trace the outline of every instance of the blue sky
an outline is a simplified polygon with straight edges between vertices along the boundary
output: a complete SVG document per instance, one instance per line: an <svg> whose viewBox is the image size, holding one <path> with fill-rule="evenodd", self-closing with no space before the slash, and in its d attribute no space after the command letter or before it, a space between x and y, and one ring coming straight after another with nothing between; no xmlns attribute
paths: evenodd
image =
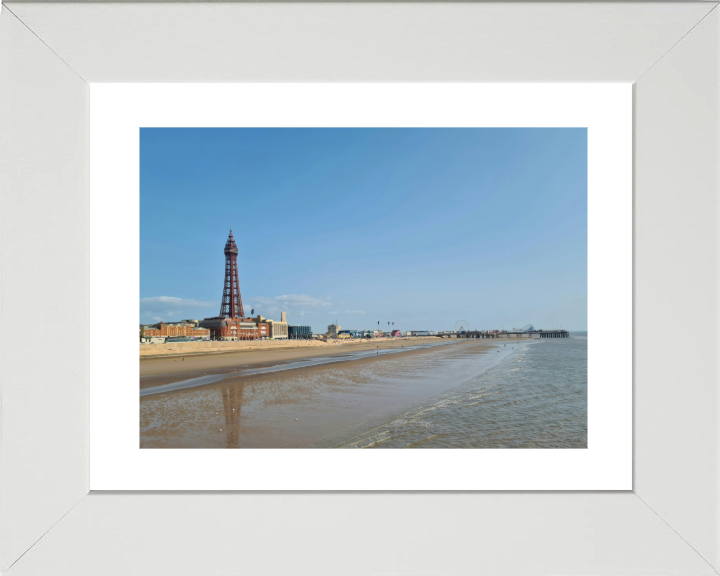
<svg viewBox="0 0 720 576"><path fill-rule="evenodd" d="M587 133L585 129L148 129L141 129L141 162L140 323L215 316L219 313L224 273L224 246L231 222L239 250L240 282L244 308L274 319L286 310L290 324L310 325L317 333L336 320L345 328L387 327L388 320L401 329L451 330L458 320L466 320L473 329L513 328L532 323L537 328L587 329Z"/></svg>

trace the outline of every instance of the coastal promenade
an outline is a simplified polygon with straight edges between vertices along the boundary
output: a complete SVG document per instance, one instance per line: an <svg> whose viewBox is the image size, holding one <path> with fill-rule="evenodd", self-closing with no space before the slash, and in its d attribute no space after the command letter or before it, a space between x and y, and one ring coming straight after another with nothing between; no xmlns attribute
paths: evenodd
<svg viewBox="0 0 720 576"><path fill-rule="evenodd" d="M299 350L304 350L311 354L315 352L324 354L336 350L349 350L373 348L385 349L438 342L438 336L424 337L361 339L330 339L326 341L318 340L267 340L233 341L177 342L165 344L139 344L140 359L163 358L175 356L188 356L211 355L257 351L277 352Z"/></svg>
<svg viewBox="0 0 720 576"><path fill-rule="evenodd" d="M177 342L166 344L139 344L139 354L141 360L157 358L165 358L179 356L192 356L219 355L248 352L277 352L306 351L309 356L331 353L335 351L348 351L366 349L379 349L396 348L436 343L443 338L439 336L429 336L427 337L406 337L363 339L330 339L326 341L318 340L264 340L213 342ZM518 339L515 335L500 334L493 335L493 339L510 341Z"/></svg>

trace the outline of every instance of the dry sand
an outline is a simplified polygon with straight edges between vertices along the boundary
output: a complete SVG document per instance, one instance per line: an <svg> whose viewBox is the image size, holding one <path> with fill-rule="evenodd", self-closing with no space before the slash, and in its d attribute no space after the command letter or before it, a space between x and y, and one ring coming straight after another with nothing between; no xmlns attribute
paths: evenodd
<svg viewBox="0 0 720 576"><path fill-rule="evenodd" d="M411 338L345 339L323 341L317 340L265 340L243 341L209 342L181 342L166 344L140 344L140 359L180 355L217 354L245 352L251 350L281 350L294 349L319 350L328 351L340 347L344 348L349 347L353 348L371 345L382 348L405 345L409 343L437 342L443 340L436 337L415 337Z"/></svg>

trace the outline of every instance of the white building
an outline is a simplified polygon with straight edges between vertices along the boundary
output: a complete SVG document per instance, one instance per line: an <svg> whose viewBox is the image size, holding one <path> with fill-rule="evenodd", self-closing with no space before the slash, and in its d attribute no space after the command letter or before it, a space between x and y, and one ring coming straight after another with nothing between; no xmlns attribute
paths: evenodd
<svg viewBox="0 0 720 576"><path fill-rule="evenodd" d="M284 311L281 315L281 321L277 322L272 320L266 320L270 325L271 330L270 337L273 339L288 339L288 325L285 316Z"/></svg>
<svg viewBox="0 0 720 576"><path fill-rule="evenodd" d="M267 337L271 339L288 339L288 327L286 319L286 312L281 312L281 321L273 321L275 320L265 318L259 315L253 319L261 329L264 324L268 327L268 333L261 333L261 337Z"/></svg>

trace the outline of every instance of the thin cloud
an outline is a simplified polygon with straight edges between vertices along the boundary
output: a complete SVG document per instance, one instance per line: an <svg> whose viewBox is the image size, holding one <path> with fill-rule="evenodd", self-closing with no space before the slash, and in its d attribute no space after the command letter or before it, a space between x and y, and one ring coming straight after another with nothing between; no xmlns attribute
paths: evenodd
<svg viewBox="0 0 720 576"><path fill-rule="evenodd" d="M346 310L345 314L352 314L365 315L366 313L366 312L362 310L358 310L352 311L350 310Z"/></svg>
<svg viewBox="0 0 720 576"><path fill-rule="evenodd" d="M304 294L292 294L272 297L266 297L258 296L248 298L244 303L244 309L255 309L255 314L261 314L266 317L270 317L279 316L281 312L287 312L293 315L305 316L313 313L307 309L315 309L328 307L333 304L331 297L316 297Z"/></svg>
<svg viewBox="0 0 720 576"><path fill-rule="evenodd" d="M303 294L294 294L290 295L284 295L272 297L255 297L248 299L258 306L263 306L267 307L274 306L283 306L295 308L304 307L320 307L329 306L333 303L331 297L315 297Z"/></svg>
<svg viewBox="0 0 720 576"><path fill-rule="evenodd" d="M199 312L208 312L214 308L218 307L218 303L213 301L204 301L192 299L186 299L169 296L159 296L155 297L140 298L140 313L142 318L154 321L167 321L178 320L180 316L187 318Z"/></svg>

